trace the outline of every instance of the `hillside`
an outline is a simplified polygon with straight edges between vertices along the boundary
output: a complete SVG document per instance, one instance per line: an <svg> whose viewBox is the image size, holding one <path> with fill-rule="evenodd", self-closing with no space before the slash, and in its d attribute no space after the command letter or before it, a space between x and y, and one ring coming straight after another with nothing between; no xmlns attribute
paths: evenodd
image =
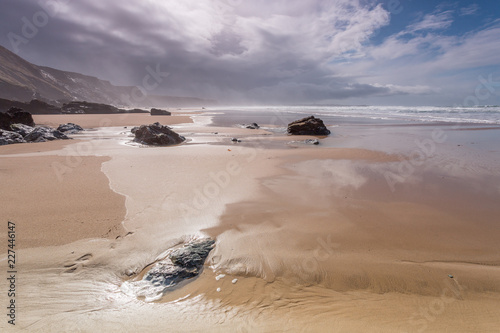
<svg viewBox="0 0 500 333"><path fill-rule="evenodd" d="M128 102L120 96L130 95L134 87L128 86L116 86L107 81L98 78L77 73L58 70L53 68L33 65L0 45L0 98L24 102L28 102L35 98L56 105L71 101L85 101L131 107L144 106L144 107L159 106L177 107L214 105L216 101L190 97L186 97L151 95L136 104L133 103L133 99L128 99L132 102Z"/></svg>

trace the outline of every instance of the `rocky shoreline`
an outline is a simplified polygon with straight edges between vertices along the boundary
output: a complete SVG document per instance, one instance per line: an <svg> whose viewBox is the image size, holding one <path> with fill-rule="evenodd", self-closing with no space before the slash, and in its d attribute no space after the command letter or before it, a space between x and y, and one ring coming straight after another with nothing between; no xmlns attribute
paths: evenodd
<svg viewBox="0 0 500 333"><path fill-rule="evenodd" d="M72 139L65 134L74 134L84 130L82 128L74 123L62 124L56 129L46 126L36 126L31 114L31 113L15 107L11 107L7 112L0 112L0 145L4 145L22 143L43 142L57 140L65 140Z"/></svg>

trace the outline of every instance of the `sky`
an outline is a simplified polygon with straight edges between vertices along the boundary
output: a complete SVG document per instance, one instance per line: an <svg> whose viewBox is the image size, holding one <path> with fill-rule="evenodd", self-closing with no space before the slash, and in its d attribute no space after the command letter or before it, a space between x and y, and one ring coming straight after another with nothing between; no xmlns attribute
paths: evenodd
<svg viewBox="0 0 500 333"><path fill-rule="evenodd" d="M162 75L161 85L149 93L213 98L224 104L444 105L467 106L471 104L500 105L500 4L499 0L455 1L421 0L175 0L0 0L0 44L34 64L96 76L118 85L141 85L150 67Z"/></svg>

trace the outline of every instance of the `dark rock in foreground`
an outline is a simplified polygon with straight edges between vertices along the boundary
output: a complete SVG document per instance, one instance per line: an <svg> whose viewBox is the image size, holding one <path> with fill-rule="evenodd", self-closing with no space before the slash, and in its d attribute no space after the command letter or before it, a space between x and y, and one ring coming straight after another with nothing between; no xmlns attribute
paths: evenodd
<svg viewBox="0 0 500 333"><path fill-rule="evenodd" d="M311 116L293 122L288 125L287 132L293 135L319 135L321 136L328 135L331 133L326 127L321 119Z"/></svg>
<svg viewBox="0 0 500 333"><path fill-rule="evenodd" d="M166 146L178 144L182 143L186 139L184 137L171 130L168 126L164 126L157 122L150 125L142 125L137 129L133 128L131 131L136 135L134 141L142 144L149 145Z"/></svg>
<svg viewBox="0 0 500 333"><path fill-rule="evenodd" d="M181 248L174 250L167 258L156 263L144 276L143 280L150 281L153 285L158 286L172 287L184 280L197 276L200 272L208 255L213 248L215 243L215 241L211 239L201 239L186 244Z"/></svg>
<svg viewBox="0 0 500 333"><path fill-rule="evenodd" d="M70 139L70 138L63 133L57 130L47 127L36 127L29 133L25 136L24 135L24 140L27 142L42 142L51 141L59 139L65 139L63 140Z"/></svg>
<svg viewBox="0 0 500 333"><path fill-rule="evenodd" d="M0 130L0 145L5 145L19 143L24 143L26 142L23 137L23 136L18 133L11 131Z"/></svg>
<svg viewBox="0 0 500 333"><path fill-rule="evenodd" d="M152 116L159 115L165 115L169 116L171 115L171 111L170 113L169 111L160 109L152 108L150 112Z"/></svg>
<svg viewBox="0 0 500 333"><path fill-rule="evenodd" d="M49 127L41 126L36 126L30 113L18 108L12 107L9 111L0 113L0 145L5 145L9 144L33 142L42 142L60 139L71 139L60 131ZM71 124L71 125L78 126L78 125Z"/></svg>
<svg viewBox="0 0 500 333"><path fill-rule="evenodd" d="M11 125L16 124L21 124L29 126L35 126L34 121L30 113L23 110L15 107L11 107L7 112L0 112L0 129L11 131Z"/></svg>
<svg viewBox="0 0 500 333"><path fill-rule="evenodd" d="M206 239L199 242L194 242L186 244L185 246L172 252L169 257L174 264L183 267L187 268L194 267L200 267L203 265L206 258L213 247L215 241L210 239Z"/></svg>
<svg viewBox="0 0 500 333"><path fill-rule="evenodd" d="M34 127L18 123L16 124L12 124L10 127L11 131L15 132L19 134L23 137L24 137L30 133L32 130L33 132Z"/></svg>
<svg viewBox="0 0 500 333"><path fill-rule="evenodd" d="M65 133L74 134L84 130L83 129L81 126L73 123L68 123L66 124L62 124L56 129L59 131Z"/></svg>

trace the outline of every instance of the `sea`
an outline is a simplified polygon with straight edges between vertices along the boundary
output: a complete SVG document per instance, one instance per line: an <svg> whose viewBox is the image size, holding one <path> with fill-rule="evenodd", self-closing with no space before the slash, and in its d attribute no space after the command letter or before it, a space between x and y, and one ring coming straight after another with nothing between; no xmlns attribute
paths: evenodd
<svg viewBox="0 0 500 333"><path fill-rule="evenodd" d="M236 117L247 118L245 112L252 112L253 117L263 118L274 119L279 123L280 119L288 121L289 118L305 115L313 115L322 119L327 122L334 122L342 124L348 123L353 124L372 123L377 120L381 123L393 124L396 123L432 123L479 124L500 125L500 106L476 106L472 107L454 106L333 106L245 106L241 107L222 107L213 109L216 114L230 114L232 118ZM228 124L219 117L215 117L214 122L219 124L223 123Z"/></svg>

